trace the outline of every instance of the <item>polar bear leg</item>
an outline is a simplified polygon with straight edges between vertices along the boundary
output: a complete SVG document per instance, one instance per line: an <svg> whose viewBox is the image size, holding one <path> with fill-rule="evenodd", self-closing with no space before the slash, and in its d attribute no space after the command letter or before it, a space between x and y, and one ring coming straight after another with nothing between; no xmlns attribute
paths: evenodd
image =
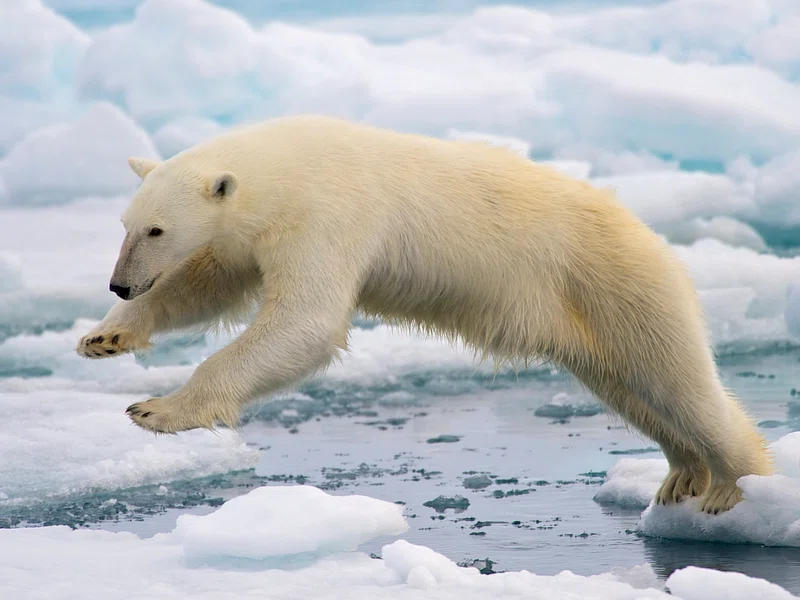
<svg viewBox="0 0 800 600"><path fill-rule="evenodd" d="M614 412L645 435L659 444L670 465L670 470L656 496L657 503L669 504L687 496L703 496L702 511L715 514L727 510L741 500L741 492L736 483L739 477L750 474L768 475L771 470L764 442L735 399L726 393L721 384L711 376L711 383L696 382L692 388L687 381L683 390L679 387L671 386L676 395L666 400L654 403L650 393L633 394L621 378L607 374L602 375L585 367L583 363L572 370L580 380Z"/></svg>
<svg viewBox="0 0 800 600"><path fill-rule="evenodd" d="M625 386L618 383L612 378L598 378L582 365L575 368L573 372L583 384L616 414L620 415L626 423L657 443L667 459L670 467L669 472L656 495L656 503L665 505L680 502L686 497L702 496L709 484L709 473L701 458L692 448L675 444L675 434L669 431L662 418L657 415L654 410L631 393Z"/></svg>
<svg viewBox="0 0 800 600"><path fill-rule="evenodd" d="M170 433L197 428L212 428L219 422L232 427L237 423L242 406L263 394L274 392L298 382L330 363L340 349L345 349L357 291L356 280L340 276L347 270L330 263L330 256L319 262L298 257L290 263L263 269L271 274L262 308L252 324L236 339L203 362L181 389L167 396L133 404L126 410L132 420L142 428L158 433Z"/></svg>

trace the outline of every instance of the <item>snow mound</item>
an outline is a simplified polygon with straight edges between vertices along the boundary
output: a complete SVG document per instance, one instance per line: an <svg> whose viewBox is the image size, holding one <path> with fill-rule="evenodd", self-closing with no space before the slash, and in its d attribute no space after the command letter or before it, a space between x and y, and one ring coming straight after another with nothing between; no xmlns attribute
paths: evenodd
<svg viewBox="0 0 800 600"><path fill-rule="evenodd" d="M760 213L767 222L794 225L800 224L800 208L796 202L797 190L800 185L800 149L776 157L754 172L753 182L755 199L758 204Z"/></svg>
<svg viewBox="0 0 800 600"><path fill-rule="evenodd" d="M785 311L785 320L789 333L796 337L800 337L800 281L790 283L787 292L787 303Z"/></svg>
<svg viewBox="0 0 800 600"><path fill-rule="evenodd" d="M67 201L82 195L113 195L134 190L139 178L128 167L127 159L130 155L157 158L158 154L146 133L114 105L107 103L96 103L74 121L47 126L30 133L16 145L0 163L0 176L5 182L7 198L17 204L36 205Z"/></svg>
<svg viewBox="0 0 800 600"><path fill-rule="evenodd" d="M80 67L77 84L81 96L85 98L116 98L137 121L149 125L159 125L168 119L188 116L224 119L260 101L247 76L257 63L256 33L243 17L232 11L198 0L146 0L137 7L134 21L108 28L94 36Z"/></svg>
<svg viewBox="0 0 800 600"><path fill-rule="evenodd" d="M772 443L769 448L774 454L777 473L769 477L749 476L741 478L738 482L743 491L744 499L732 509L720 515L708 515L699 511L701 499L690 499L680 504L666 507L654 505L652 500L668 470L667 460L661 459L622 459L608 471L608 478L594 497L599 503L610 503L629 508L646 508L638 525L640 531L647 536L730 543L751 543L772 546L800 547L800 431L787 435Z"/></svg>
<svg viewBox="0 0 800 600"><path fill-rule="evenodd" d="M0 3L0 21L3 25L3 42L0 46L0 90L10 95L34 95L39 97L49 95L57 84L68 78L89 42L89 37L74 26L71 22L44 6L40 0L15 0Z"/></svg>
<svg viewBox="0 0 800 600"><path fill-rule="evenodd" d="M775 341L788 341L792 336L787 328L786 314L789 309L787 291L792 283L800 280L800 257L785 258L758 252L746 247L731 247L715 239L705 238L689 246L674 246L677 255L686 264L698 290L712 334L713 342L719 346L732 344L741 349L764 342L768 339Z"/></svg>
<svg viewBox="0 0 800 600"><path fill-rule="evenodd" d="M591 163L589 162L578 160L551 160L547 161L538 161L539 164L552 167L562 172L571 177L579 179L588 179L593 167Z"/></svg>
<svg viewBox="0 0 800 600"><path fill-rule="evenodd" d="M644 459L622 458L607 473L607 479L595 495L594 500L602 504L612 504L627 508L644 509L649 505L668 471L668 465L666 459Z"/></svg>
<svg viewBox="0 0 800 600"><path fill-rule="evenodd" d="M15 412L15 418L1 428L0 453L15 460L0 463L0 497L9 502L29 501L86 492L95 489L118 489L221 473L253 466L261 454L248 446L232 430L188 432L179 438L162 436L157 438L133 427L125 415L125 407L143 397L71 390L27 390L23 392L2 391L4 409Z"/></svg>
<svg viewBox="0 0 800 600"><path fill-rule="evenodd" d="M724 65L697 61L677 62L661 54L633 54L575 42L538 57L537 69L544 70L548 99L562 106L561 116L585 143L617 149L645 148L656 154L668 155L683 160L712 160L728 162L745 153L757 161L794 149L800 129L800 116L792 109L800 100L800 88L765 68L750 64Z"/></svg>
<svg viewBox="0 0 800 600"><path fill-rule="evenodd" d="M195 559L208 559L222 556L258 560L281 556L354 551L362 543L381 535L398 535L409 529L401 506L364 496L356 495L340 497L330 495L313 486L271 486L258 488L247 494L230 500L212 514L201 516L184 514L178 518L175 533L181 540L186 556Z"/></svg>
<svg viewBox="0 0 800 600"><path fill-rule="evenodd" d="M19 1L0 8L0 22L10 22L11 44L0 51L0 111L8 121L0 131L0 152L10 149L29 132L74 118L94 99L114 103L150 134L162 155L169 156L223 128L246 121L299 112L321 112L388 127L446 137L492 139L528 156L551 157L568 173L619 188L622 199L658 230L670 236L676 226L697 218L728 217L756 227L760 222L779 227L800 223L796 201L800 90L800 66L790 37L800 29L800 13L788 1L744 0L731 10L719 10L719 0L684 0L638 8L620 7L545 12L522 7L483 6L467 14L381 15L286 22L296 15L258 9L242 0L226 0L225 7L200 0L119 0L111 4L92 0L51 0L93 26L88 35L35 0ZM762 246L754 232L716 222L708 229L696 224L677 234L683 244L707 236L761 250ZM394 22L405 17L437 22L380 43L362 30L392 29ZM752 167L742 181L721 172L740 160ZM131 155L139 146L115 134L118 152ZM16 203L18 182L11 174L5 197ZM102 193L106 187L91 184L82 193ZM126 21L100 29L96 24L119 20L121 14ZM710 172L677 171L697 167ZM29 170L18 177L31 182ZM88 156L77 147L70 154ZM695 14L714 16L698 21Z"/></svg>

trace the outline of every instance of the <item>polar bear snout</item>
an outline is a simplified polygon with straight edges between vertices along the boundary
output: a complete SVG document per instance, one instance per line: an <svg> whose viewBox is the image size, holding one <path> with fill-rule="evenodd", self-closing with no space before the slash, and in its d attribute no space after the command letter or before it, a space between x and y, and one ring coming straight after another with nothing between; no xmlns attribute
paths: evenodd
<svg viewBox="0 0 800 600"><path fill-rule="evenodd" d="M127 301L130 297L130 287L125 287L117 285L112 282L109 286L110 291L114 293L122 299Z"/></svg>

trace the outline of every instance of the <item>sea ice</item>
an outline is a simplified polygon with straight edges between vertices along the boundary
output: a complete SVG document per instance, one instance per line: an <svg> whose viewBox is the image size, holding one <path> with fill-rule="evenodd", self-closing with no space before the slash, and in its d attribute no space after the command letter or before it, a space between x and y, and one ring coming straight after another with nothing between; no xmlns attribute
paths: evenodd
<svg viewBox="0 0 800 600"><path fill-rule="evenodd" d="M0 455L15 458L0 462L0 491L5 502L33 501L85 492L100 488L108 490L196 477L251 467L259 460L260 453L244 443L237 433L230 430L189 432L180 438L155 438L131 426L124 415L125 406L142 397L83 391L43 390L35 393L2 391L4 409L16 413L0 430Z"/></svg>
<svg viewBox="0 0 800 600"><path fill-rule="evenodd" d="M333 496L313 486L282 487L259 487L246 495L233 498L208 516L182 515L177 520L175 534L181 541L186 556L197 560L224 557L244 558L254 560L294 555L323 554L356 550L359 545L381 535L398 535L409 529L401 506L361 495Z"/></svg>
<svg viewBox="0 0 800 600"><path fill-rule="evenodd" d="M113 103L153 137L161 155L168 156L228 125L275 115L310 111L338 115L380 125L443 136L478 136L504 143L523 153L551 157L570 173L617 186L624 201L662 232L694 218L731 217L748 224L798 225L800 218L791 194L796 178L800 62L792 53L791 35L800 25L800 12L787 0L747 0L729 11L718 11L718 0L670 1L642 7L602 7L590 10L545 12L524 7L482 6L467 14L435 15L438 24L379 44L361 31L365 18L378 29L407 14L304 20L283 19L278 11L262 27L245 20L254 7L237 0L225 1L227 8L200 0L119 0L111 4L85 0L53 0L48 6L88 14L126 15L117 25L83 31L36 0L22 0L3 6L0 21L11 23L12 43L0 50L0 65L9 64L0 81L0 109L8 124L0 133L0 153L8 151L29 132L76 120L95 99ZM7 165L6 203L31 201L17 192L21 183L62 178L63 170L26 163L24 170ZM738 182L723 173L676 170L689 161L713 171L744 159L754 164L750 177ZM65 186L60 199L106 190L105 167L80 190ZM108 140L121 147L108 158L125 168L117 153L129 154L139 147L128 134ZM714 226L704 233L732 243L744 233ZM747 233L747 245L759 244ZM135 7L131 18L123 11Z"/></svg>
<svg viewBox="0 0 800 600"><path fill-rule="evenodd" d="M3 43L0 47L0 90L6 94L20 96L45 96L54 92L54 86L68 82L71 72L90 40L89 36L80 30L68 20L48 9L38 0L14 0L0 3L0 20L4 27Z"/></svg>
<svg viewBox="0 0 800 600"><path fill-rule="evenodd" d="M167 123L158 129L152 136L153 141L162 156L168 158L204 140L220 133L225 129L213 120L194 117L183 117Z"/></svg>
<svg viewBox="0 0 800 600"><path fill-rule="evenodd" d="M102 102L91 106L78 118L71 122L48 125L32 132L15 145L0 163L0 174L5 184L5 203L17 206L68 202L79 196L110 196L134 191L139 180L128 165L127 158L132 155L158 159L158 154L148 135L138 127L134 121L114 105Z"/></svg>
<svg viewBox="0 0 800 600"><path fill-rule="evenodd" d="M671 242L686 245L690 245L702 239L715 239L729 246L749 248L759 253L768 251L768 246L762 237L753 227L737 219L726 216L716 216L709 218L698 217L667 227L662 227Z"/></svg>
<svg viewBox="0 0 800 600"><path fill-rule="evenodd" d="M730 510L720 515L709 515L699 511L700 499L690 499L677 505L661 506L653 504L652 500L669 467L665 459L622 459L608 471L607 480L594 497L599 503L610 503L629 508L645 508L638 527L647 536L731 543L749 543L773 546L800 546L800 431L787 435L772 443L769 448L774 455L777 473L769 478L752 475L741 478L738 483L744 492L744 499Z"/></svg>
<svg viewBox="0 0 800 600"><path fill-rule="evenodd" d="M137 6L134 22L120 24L102 31L93 36L80 67L76 86L84 99L118 98L125 109L138 121L149 126L158 126L171 119L190 116L195 117L225 118L240 112L246 107L259 103L259 97L247 77L258 61L257 35L245 19L236 13L200 0L147 0Z"/></svg>
<svg viewBox="0 0 800 600"><path fill-rule="evenodd" d="M678 597L684 600L708 600L712 599L739 600L796 600L797 597L777 585L762 579L748 576L737 572L726 572L689 566L674 572L667 580L667 586L673 597Z"/></svg>
<svg viewBox="0 0 800 600"><path fill-rule="evenodd" d="M400 505L361 496L336 496L304 486L266 486L230 501L206 516L182 515L173 531L142 539L131 533L115 533L99 530L71 530L66 527L0 530L0 579L6 592L27 600L99 597L109 600L137 598L152 600L190 596L201 600L268 595L277 600L303 598L318 600L354 598L436 600L503 598L610 600L667 600L757 597L761 600L786 600L793 597L776 585L741 575L691 567L677 571L665 582L672 595L649 586L653 575L644 577L636 572L609 573L586 577L565 571L553 576L539 576L527 571L507 572L486 576L474 568L464 568L431 549L401 539L384 545L377 560L356 549L360 542L380 536L401 534L407 527Z"/></svg>
<svg viewBox="0 0 800 600"><path fill-rule="evenodd" d="M698 217L709 217L722 214L737 215L752 209L754 203L745 191L737 189L737 184L724 175L697 172L667 171L643 172L592 179L592 183L599 187L610 187L614 189L619 199L642 219L657 230L661 228Z"/></svg>

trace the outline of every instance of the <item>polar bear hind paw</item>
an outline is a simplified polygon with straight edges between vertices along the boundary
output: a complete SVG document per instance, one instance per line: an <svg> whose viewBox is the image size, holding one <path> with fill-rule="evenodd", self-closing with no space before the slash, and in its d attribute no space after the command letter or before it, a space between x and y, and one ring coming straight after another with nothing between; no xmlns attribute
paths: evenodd
<svg viewBox="0 0 800 600"><path fill-rule="evenodd" d="M743 494L741 489L737 486L735 482L717 483L712 483L703 500L702 511L711 514L720 514L734 507L738 502L742 500Z"/></svg>
<svg viewBox="0 0 800 600"><path fill-rule="evenodd" d="M708 487L710 477L707 471L698 472L690 469L670 469L669 473L663 482L656 495L656 505L667 505L681 502L684 498L702 496Z"/></svg>

